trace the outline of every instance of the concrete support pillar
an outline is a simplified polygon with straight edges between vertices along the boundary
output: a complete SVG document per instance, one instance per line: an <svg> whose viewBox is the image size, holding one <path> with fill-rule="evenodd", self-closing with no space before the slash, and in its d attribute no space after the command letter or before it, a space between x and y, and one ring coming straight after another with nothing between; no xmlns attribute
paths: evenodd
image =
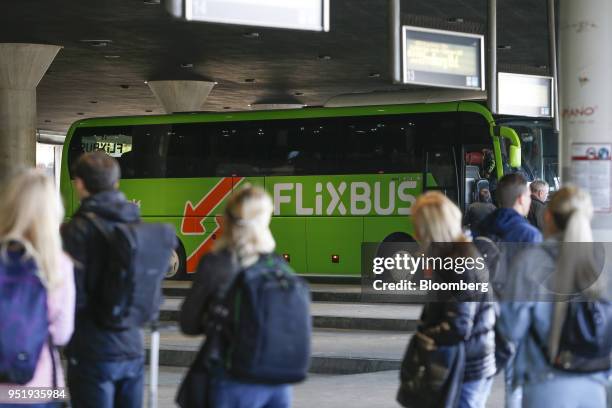
<svg viewBox="0 0 612 408"><path fill-rule="evenodd" d="M9 43L0 43L0 179L14 169L23 166L34 166L36 157L36 130L37 122L36 99L36 88L61 47L52 45Z"/></svg>
<svg viewBox="0 0 612 408"><path fill-rule="evenodd" d="M171 80L167 81L148 81L147 84L159 102L167 113L184 112L199 111L216 83L205 81L192 81Z"/></svg>
<svg viewBox="0 0 612 408"><path fill-rule="evenodd" d="M561 151L560 159L562 179L564 183L570 181L590 191L596 207L600 207L600 211L596 213L593 225L596 238L603 241L612 241L612 177L608 166L602 159L607 154L600 149L612 145L612 77L610 73L612 61L612 3L608 0L560 0L559 8L560 24L559 53L560 57L559 72L559 84L561 123L560 141ZM595 161L587 163L571 159L578 157L579 150L589 146L595 146Z"/></svg>

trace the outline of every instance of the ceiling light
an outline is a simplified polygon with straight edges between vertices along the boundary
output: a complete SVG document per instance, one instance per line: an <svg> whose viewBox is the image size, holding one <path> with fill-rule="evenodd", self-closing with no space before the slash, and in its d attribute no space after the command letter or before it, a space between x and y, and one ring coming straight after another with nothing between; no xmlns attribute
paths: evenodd
<svg viewBox="0 0 612 408"><path fill-rule="evenodd" d="M81 40L81 42L86 43L92 46L93 47L105 47L112 43L113 42L112 40L104 39L83 39L85 40Z"/></svg>
<svg viewBox="0 0 612 408"><path fill-rule="evenodd" d="M506 44L502 44L497 46L497 48L500 50L510 50L512 48L511 45Z"/></svg>
<svg viewBox="0 0 612 408"><path fill-rule="evenodd" d="M258 38L260 37L260 33L258 32L247 32L243 34L243 37L248 38Z"/></svg>
<svg viewBox="0 0 612 408"><path fill-rule="evenodd" d="M450 23L463 23L465 19L457 17L451 17L453 18L449 18L446 20Z"/></svg>
<svg viewBox="0 0 612 408"><path fill-rule="evenodd" d="M318 59L323 60L330 60L333 58L329 55L320 55L319 54Z"/></svg>

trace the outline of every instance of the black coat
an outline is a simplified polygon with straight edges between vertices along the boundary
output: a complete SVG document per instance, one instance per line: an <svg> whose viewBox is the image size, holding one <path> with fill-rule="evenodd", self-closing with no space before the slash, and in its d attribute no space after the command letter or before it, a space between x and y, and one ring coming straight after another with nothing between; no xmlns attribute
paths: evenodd
<svg viewBox="0 0 612 408"><path fill-rule="evenodd" d="M464 376L464 382L492 377L496 373L495 356L495 339L494 328L496 320L496 312L495 303L491 301L493 288L489 284L489 292L471 296L467 299L460 292L457 296L449 297L445 296L441 301L427 303L423 310L419 331L433 339L436 344L443 345L450 345L464 342L466 350L466 366ZM460 279L470 282L488 282L488 271L478 272L469 269L460 275L450 270L447 281ZM469 250L463 256L469 256L476 257L480 255L471 243L461 243L460 248ZM450 253L438 253L429 255L442 256L462 256L456 252ZM470 301L462 301L463 298Z"/></svg>
<svg viewBox="0 0 612 408"><path fill-rule="evenodd" d="M531 199L532 199L530 208L529 213L527 218L530 223L541 231L542 231L544 226L543 223L543 217L546 206L546 202L543 202L533 195L532 194Z"/></svg>
<svg viewBox="0 0 612 408"><path fill-rule="evenodd" d="M66 348L66 355L73 360L118 361L140 358L144 355L143 337L141 329L137 327L122 331L112 331L99 327L94 320L92 309L95 305L95 294L100 274L104 273L106 253L106 244L103 237L82 214L86 212L91 212L108 221L115 222L135 222L139 220L139 210L137 206L127 201L124 195L118 191L105 191L84 199L70 222L63 226L62 233L64 248L74 261L75 279L77 294L74 334Z"/></svg>

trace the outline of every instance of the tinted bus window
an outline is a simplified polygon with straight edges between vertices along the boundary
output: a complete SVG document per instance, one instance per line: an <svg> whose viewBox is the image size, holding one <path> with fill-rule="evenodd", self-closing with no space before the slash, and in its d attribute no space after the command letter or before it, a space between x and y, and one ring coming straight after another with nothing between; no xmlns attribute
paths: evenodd
<svg viewBox="0 0 612 408"><path fill-rule="evenodd" d="M78 156L86 151L103 150L120 161L123 178L165 178L208 177L238 175L242 176L382 173L423 172L424 152L427 146L448 146L461 140L457 112L424 114L265 121L126 126L118 127L78 128L71 139L69 163L73 163ZM481 131L471 133L480 136Z"/></svg>

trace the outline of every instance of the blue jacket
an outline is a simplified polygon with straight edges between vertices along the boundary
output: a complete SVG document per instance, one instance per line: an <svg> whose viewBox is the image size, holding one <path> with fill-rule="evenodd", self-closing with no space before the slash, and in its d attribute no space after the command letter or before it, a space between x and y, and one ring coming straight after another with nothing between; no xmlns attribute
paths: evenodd
<svg viewBox="0 0 612 408"><path fill-rule="evenodd" d="M476 230L474 231L476 236L483 235L488 237L498 242L509 242L536 243L542 241L542 236L539 230L530 224L526 218L519 214L516 210L509 208L498 208L481 222Z"/></svg>
<svg viewBox="0 0 612 408"><path fill-rule="evenodd" d="M509 287L513 301L500 302L500 315L498 319L498 326L501 333L514 344L517 351L513 361L512 382L514 387L546 381L553 380L558 377L590 377L597 380L605 381L609 373L605 372L586 374L578 374L557 370L550 365L542 349L542 341L547 341L550 335L554 304L551 300L550 279L556 270L556 262L559 252L559 240L551 239L537 246L530 247L518 254L511 267L513 279ZM571 402L565 401L572 406L577 406L584 396L577 392L575 405Z"/></svg>

